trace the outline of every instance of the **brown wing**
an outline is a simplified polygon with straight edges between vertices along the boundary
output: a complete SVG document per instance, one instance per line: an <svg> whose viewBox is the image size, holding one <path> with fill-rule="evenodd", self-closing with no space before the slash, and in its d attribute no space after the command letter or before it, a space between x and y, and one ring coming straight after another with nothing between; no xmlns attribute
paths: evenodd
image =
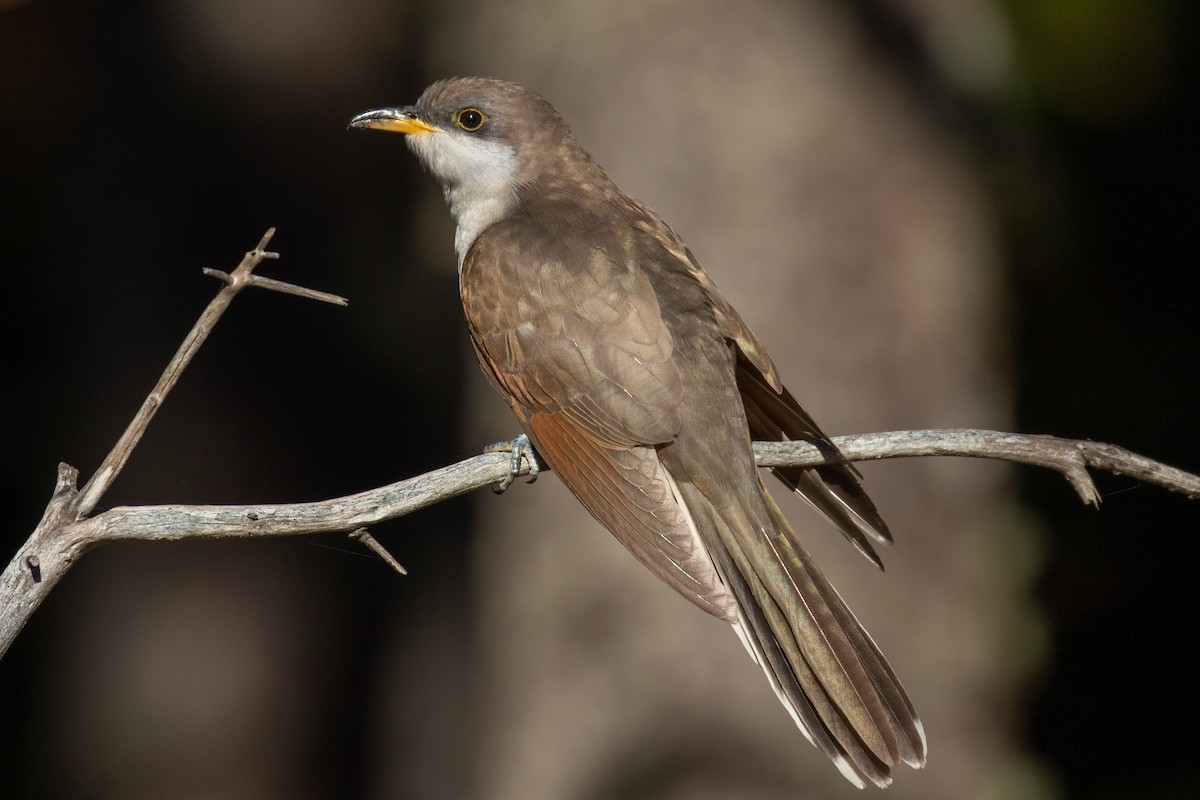
<svg viewBox="0 0 1200 800"><path fill-rule="evenodd" d="M538 450L583 505L656 575L697 606L725 620L736 620L734 601L681 509L653 446L671 441L679 428L680 374L672 358L673 342L661 319L657 298L645 275L625 256L625 243L613 236L609 247L583 247L576 244L582 237L555 237L553 230L501 223L490 228L476 242L463 263L461 285L465 313L479 360L494 387L510 404Z"/></svg>
<svg viewBox="0 0 1200 800"><path fill-rule="evenodd" d="M752 439L766 441L808 440L831 453L841 454L782 384L775 366L765 348L701 267L691 252L659 217L638 205L645 214L639 217L639 227L654 237L699 284L707 298L723 333L737 348L737 382L746 411ZM775 468L771 471L792 490L796 492L827 518L854 546L881 569L882 564L869 539L891 545L892 538L888 527L860 485L860 474L842 457L840 463L812 469L796 468Z"/></svg>
<svg viewBox="0 0 1200 800"><path fill-rule="evenodd" d="M654 447L612 448L594 440L563 414L533 414L528 426L541 454L590 513L659 578L702 609L731 623L737 620L736 606L706 551L696 539Z"/></svg>
<svg viewBox="0 0 1200 800"><path fill-rule="evenodd" d="M766 350L729 302L723 296L691 252L663 220L647 208L635 202L633 206L643 213L637 216L636 226L653 237L674 260L676 264L684 268L700 286L724 335L735 343L741 354L776 392L782 391L783 387L775 365Z"/></svg>

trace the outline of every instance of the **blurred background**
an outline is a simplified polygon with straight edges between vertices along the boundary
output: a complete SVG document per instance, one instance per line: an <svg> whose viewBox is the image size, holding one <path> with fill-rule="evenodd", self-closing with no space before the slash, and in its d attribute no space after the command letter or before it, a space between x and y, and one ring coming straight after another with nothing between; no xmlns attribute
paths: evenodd
<svg viewBox="0 0 1200 800"><path fill-rule="evenodd" d="M399 137L344 130L356 112L411 101L435 77L476 73L522 81L547 96L618 183L669 219L773 353L792 390L830 433L933 427L991 427L1107 441L1194 472L1200 470L1195 259L1200 187L1195 149L1200 9L1184 0L651 0L633 5L574 0L175 0L171 3L0 0L0 253L9 297L3 319L5 559L36 524L62 460L91 475L217 287L199 268L230 269L272 224L281 259L260 272L350 297L348 310L260 292L239 297L178 387L103 504L301 502L367 489L463 458L517 429L479 376L459 313L449 215ZM5 798L779 798L859 796L797 732L732 634L657 584L548 477L499 497L479 492L373 530L412 573L403 579L344 537L111 547L90 553L59 586L0 664L0 794ZM930 734L929 768L898 773L892 798L1196 798L1195 693L1197 504L1126 479L1101 475L1102 509L1083 508L1059 476L991 463L925 459L864 466L867 484L897 535L881 575L795 502L785 508L905 682Z"/></svg>

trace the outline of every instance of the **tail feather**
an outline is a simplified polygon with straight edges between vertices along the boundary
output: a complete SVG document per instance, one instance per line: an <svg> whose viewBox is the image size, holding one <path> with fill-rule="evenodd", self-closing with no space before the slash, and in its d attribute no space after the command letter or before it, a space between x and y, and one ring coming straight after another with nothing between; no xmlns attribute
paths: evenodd
<svg viewBox="0 0 1200 800"><path fill-rule="evenodd" d="M769 494L764 490L763 494L769 510L779 530L785 533L795 549L797 563L811 580L813 588L819 593L826 606L836 619L838 628L850 643L882 702L885 719L876 718L884 728L892 730L895 747L894 758L915 767L924 766L927 746L923 727L911 702L892 668L869 634L833 586L816 567L814 562L803 549L782 512Z"/></svg>
<svg viewBox="0 0 1200 800"><path fill-rule="evenodd" d="M753 631L747 639L751 654L760 665L777 697L809 741L825 754L848 780L859 788L864 787L864 778L879 787L885 787L891 783L890 768L862 745L830 696L799 653L795 640L774 633L783 614L776 607L766 610L755 602L747 602L744 608L743 624ZM752 589L735 569L731 574L731 586L741 585L734 593L752 599Z"/></svg>
<svg viewBox="0 0 1200 800"><path fill-rule="evenodd" d="M892 726L903 733L896 736L899 760L915 768L922 768L926 763L927 743L924 727L896 674L870 635L860 623L832 585L819 576L824 586L822 592L836 599L830 601L831 607L846 619L845 625L847 630L852 630L862 657L873 662L873 678L888 710Z"/></svg>
<svg viewBox="0 0 1200 800"><path fill-rule="evenodd" d="M919 766L924 762L925 736L911 704L892 671L860 624L800 545L777 506L763 490L771 530L761 530L740 513L717 509L697 487L681 482L678 489L698 527L702 531L715 565L736 599L739 619L735 626L752 657L762 667L775 693L809 740L830 757L846 777L861 788L864 779L882 787L891 783L891 768L901 762Z"/></svg>

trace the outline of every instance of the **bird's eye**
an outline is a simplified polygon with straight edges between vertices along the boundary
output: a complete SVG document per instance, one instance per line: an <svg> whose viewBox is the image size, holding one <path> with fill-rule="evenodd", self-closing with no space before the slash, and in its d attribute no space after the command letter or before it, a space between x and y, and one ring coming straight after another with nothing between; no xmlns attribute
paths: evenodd
<svg viewBox="0 0 1200 800"><path fill-rule="evenodd" d="M471 133L479 131L484 125L487 120L487 116L477 108L469 107L458 111L455 119L457 127L464 131Z"/></svg>

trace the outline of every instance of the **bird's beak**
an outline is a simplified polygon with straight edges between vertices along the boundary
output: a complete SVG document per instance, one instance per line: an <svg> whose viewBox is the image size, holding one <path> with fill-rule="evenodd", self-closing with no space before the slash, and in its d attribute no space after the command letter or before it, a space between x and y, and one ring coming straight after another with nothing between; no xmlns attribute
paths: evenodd
<svg viewBox="0 0 1200 800"><path fill-rule="evenodd" d="M370 128L412 135L423 135L440 132L440 129L419 119L415 107L406 107L402 108L386 108L369 111L356 116L350 121L348 128Z"/></svg>

